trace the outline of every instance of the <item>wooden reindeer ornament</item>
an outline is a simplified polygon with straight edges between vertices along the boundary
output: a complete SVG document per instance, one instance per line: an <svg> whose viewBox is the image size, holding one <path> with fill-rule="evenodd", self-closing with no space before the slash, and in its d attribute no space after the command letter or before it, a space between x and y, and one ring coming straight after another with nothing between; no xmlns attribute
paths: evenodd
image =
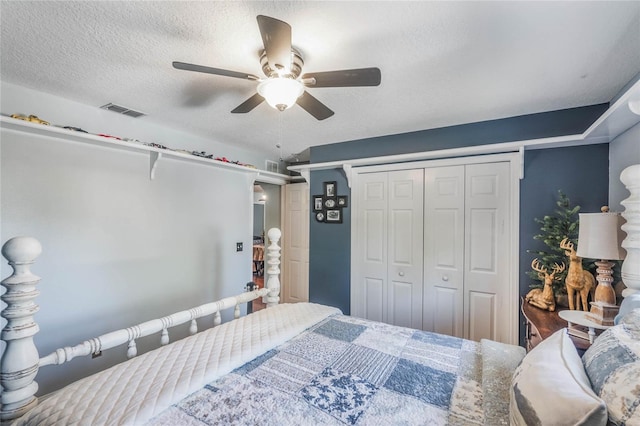
<svg viewBox="0 0 640 426"><path fill-rule="evenodd" d="M595 287L595 278L590 272L582 269L582 258L577 256L574 246L566 237L560 244L560 248L565 249L565 255L569 257L570 262L569 267L565 281L568 297L569 306L570 310L579 310L582 305L582 310L588 312L588 303L587 299L590 292Z"/></svg>
<svg viewBox="0 0 640 426"><path fill-rule="evenodd" d="M565 270L565 264L559 265L555 262L552 272L548 273L547 268L542 265L537 258L532 261L531 266L533 270L537 272L540 279L544 281L544 286L541 290L540 288L533 289L526 295L525 300L532 305L542 309L548 310L553 312L556 308L555 297L552 286L554 280L558 278L557 275Z"/></svg>

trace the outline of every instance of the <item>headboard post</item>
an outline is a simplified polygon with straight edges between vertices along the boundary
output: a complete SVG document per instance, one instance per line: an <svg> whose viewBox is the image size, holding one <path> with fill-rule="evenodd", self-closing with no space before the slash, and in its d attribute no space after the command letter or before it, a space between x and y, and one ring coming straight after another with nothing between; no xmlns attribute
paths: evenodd
<svg viewBox="0 0 640 426"><path fill-rule="evenodd" d="M40 308L32 301L40 294L35 286L41 281L39 277L31 273L30 268L34 261L42 253L42 246L36 239L29 237L15 237L6 242L2 248L2 254L13 269L12 275L3 280L0 284L6 288L6 292L1 298L7 305L0 315L8 321L1 333L1 339L7 343L0 362L0 384L2 388L0 420L4 421L18 418L37 404L36 393L39 387L34 380L39 368L39 355L32 337L40 330L34 319L34 315Z"/></svg>
<svg viewBox="0 0 640 426"><path fill-rule="evenodd" d="M271 307L279 303L280 284L279 277L280 271L279 267L280 263L280 253L281 249L278 243L281 237L281 231L277 228L270 228L267 234L271 243L267 249L267 259L268 268L266 272L268 276L266 286L269 292L266 298L267 308Z"/></svg>

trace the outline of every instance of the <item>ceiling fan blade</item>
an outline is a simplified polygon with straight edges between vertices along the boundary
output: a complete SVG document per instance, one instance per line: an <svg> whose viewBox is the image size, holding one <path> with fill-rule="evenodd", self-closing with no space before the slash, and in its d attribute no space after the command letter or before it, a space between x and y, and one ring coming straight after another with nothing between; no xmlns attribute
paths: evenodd
<svg viewBox="0 0 640 426"><path fill-rule="evenodd" d="M256 93L251 97L230 112L233 113L248 113L264 101L264 98L260 94Z"/></svg>
<svg viewBox="0 0 640 426"><path fill-rule="evenodd" d="M277 19L262 15L258 15L257 19L265 50L268 62L273 70L284 70L289 73L292 58L291 55L292 50L291 41L291 29L290 25Z"/></svg>
<svg viewBox="0 0 640 426"><path fill-rule="evenodd" d="M335 113L317 99L305 91L297 101L297 104L318 120L323 120L329 118Z"/></svg>
<svg viewBox="0 0 640 426"><path fill-rule="evenodd" d="M192 71L204 73L224 76L244 79L253 80L260 80L257 76L250 74L227 70L186 63L174 61L172 64L174 68L182 70Z"/></svg>
<svg viewBox="0 0 640 426"><path fill-rule="evenodd" d="M368 86L378 86L381 81L381 73L379 68L367 68L343 70L304 74L301 78L304 84L313 87L345 87Z"/></svg>

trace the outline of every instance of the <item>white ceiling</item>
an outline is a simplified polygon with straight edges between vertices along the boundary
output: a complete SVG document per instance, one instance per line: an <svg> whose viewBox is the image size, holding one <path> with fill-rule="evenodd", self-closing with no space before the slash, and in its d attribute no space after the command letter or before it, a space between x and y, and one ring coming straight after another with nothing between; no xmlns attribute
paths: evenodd
<svg viewBox="0 0 640 426"><path fill-rule="evenodd" d="M640 69L640 2L336 2L234 1L174 2L129 1L43 2L1 1L1 80L96 106L111 102L148 113L142 120L156 121L222 142L275 154L281 142L283 157L317 145L608 102ZM298 106L281 113L264 103L248 114L230 114L231 110L255 93L256 82L173 69L172 60L262 75L257 54L263 45L255 18L259 13L283 20L291 24L293 45L302 52L305 62L303 73L376 66L382 70L382 84L378 87L308 89L310 93L336 112L333 117L319 122Z"/></svg>

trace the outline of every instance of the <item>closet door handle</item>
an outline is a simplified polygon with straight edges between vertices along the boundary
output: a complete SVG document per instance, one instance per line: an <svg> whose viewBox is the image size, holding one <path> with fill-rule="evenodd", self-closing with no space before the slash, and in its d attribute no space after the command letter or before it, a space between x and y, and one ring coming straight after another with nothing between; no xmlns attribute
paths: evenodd
<svg viewBox="0 0 640 426"><path fill-rule="evenodd" d="M443 275L442 277L442 281L443 281L447 282L449 279L450 278L446 275Z"/></svg>
<svg viewBox="0 0 640 426"><path fill-rule="evenodd" d="M397 274L402 277L405 275L404 272L402 272L402 271Z"/></svg>

